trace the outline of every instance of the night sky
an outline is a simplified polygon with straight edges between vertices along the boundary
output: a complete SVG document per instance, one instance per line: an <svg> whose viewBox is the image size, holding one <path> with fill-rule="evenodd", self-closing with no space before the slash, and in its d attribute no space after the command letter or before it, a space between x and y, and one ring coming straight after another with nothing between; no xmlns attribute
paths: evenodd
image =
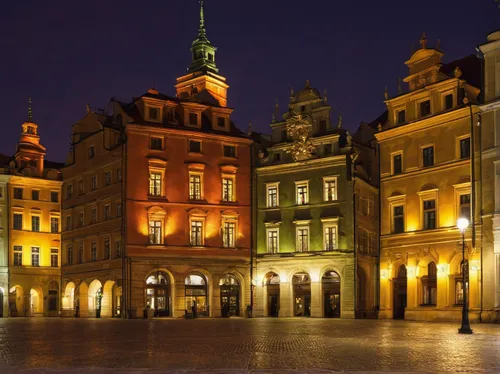
<svg viewBox="0 0 500 374"><path fill-rule="evenodd" d="M303 87L306 79L321 92L327 87L335 119L341 111L346 127L354 131L361 121L371 121L384 110L383 97L384 87L388 85L390 94L396 94L398 76L405 77L407 72L404 62L409 58L423 31L427 33L430 48L440 39L445 63L475 52L474 47L485 42L487 33L500 28L500 11L493 0L360 0L308 0L205 0L207 34L210 41L219 48L216 58L218 68L230 85L227 104L235 110L232 119L244 131L251 119L255 131L267 132L277 96L282 110L286 112L291 85L297 90ZM163 93L174 96L175 78L185 73L191 61L189 48L198 31L199 4L197 0L155 0L141 1L117 0L33 1L4 1L0 15L0 96L2 105L0 153L13 155L22 124L27 118L27 100L30 95L33 101L33 117L39 126L42 144L47 147L49 160L64 161L68 150L71 125L85 115L85 104L89 103L94 108L104 108L111 97L128 98L141 95L153 86Z"/></svg>

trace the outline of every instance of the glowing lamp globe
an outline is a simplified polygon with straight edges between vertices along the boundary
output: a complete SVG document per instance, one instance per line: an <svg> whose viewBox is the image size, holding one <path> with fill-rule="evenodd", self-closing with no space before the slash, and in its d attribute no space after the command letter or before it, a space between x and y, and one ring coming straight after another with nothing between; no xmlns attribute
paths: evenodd
<svg viewBox="0 0 500 374"><path fill-rule="evenodd" d="M469 224L469 222L467 218L459 218L457 221L457 226L462 234L466 230Z"/></svg>

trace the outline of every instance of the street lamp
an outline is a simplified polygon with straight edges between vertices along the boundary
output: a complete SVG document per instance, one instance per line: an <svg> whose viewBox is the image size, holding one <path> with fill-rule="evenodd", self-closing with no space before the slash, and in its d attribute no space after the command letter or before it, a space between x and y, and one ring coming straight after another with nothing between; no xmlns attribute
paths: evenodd
<svg viewBox="0 0 500 374"><path fill-rule="evenodd" d="M468 285L466 282L466 277L465 272L466 272L465 249L465 232L469 224L468 218L459 218L457 221L457 226L460 231L462 235L462 283L463 297L462 316L462 320L461 327L457 330L461 334L472 334L473 332L469 324L468 307L467 293Z"/></svg>

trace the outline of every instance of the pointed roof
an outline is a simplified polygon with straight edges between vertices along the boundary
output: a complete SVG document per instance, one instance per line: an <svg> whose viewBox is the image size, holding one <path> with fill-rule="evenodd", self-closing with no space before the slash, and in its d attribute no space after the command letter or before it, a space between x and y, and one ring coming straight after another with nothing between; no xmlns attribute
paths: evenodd
<svg viewBox="0 0 500 374"><path fill-rule="evenodd" d="M204 4L204 0L200 0L200 23L197 38L192 43L191 51L192 53L192 62L188 70L191 73L199 71L205 72L219 73L215 63L215 53L218 49L212 45L208 39L205 26Z"/></svg>

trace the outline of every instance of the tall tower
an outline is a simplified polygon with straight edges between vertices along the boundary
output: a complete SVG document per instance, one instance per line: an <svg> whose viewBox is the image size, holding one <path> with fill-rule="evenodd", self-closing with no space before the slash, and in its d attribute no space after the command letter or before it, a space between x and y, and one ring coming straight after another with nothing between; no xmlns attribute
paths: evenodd
<svg viewBox="0 0 500 374"><path fill-rule="evenodd" d="M215 62L215 56L217 48L213 46L207 38L205 26L204 7L204 1L200 0L200 24L197 38L193 41L191 49L192 55L192 61L188 70L188 74L177 78L176 90L178 99L196 99L206 101L211 101L223 107L227 106L227 90L229 87L226 82L226 78L218 74L218 69Z"/></svg>

